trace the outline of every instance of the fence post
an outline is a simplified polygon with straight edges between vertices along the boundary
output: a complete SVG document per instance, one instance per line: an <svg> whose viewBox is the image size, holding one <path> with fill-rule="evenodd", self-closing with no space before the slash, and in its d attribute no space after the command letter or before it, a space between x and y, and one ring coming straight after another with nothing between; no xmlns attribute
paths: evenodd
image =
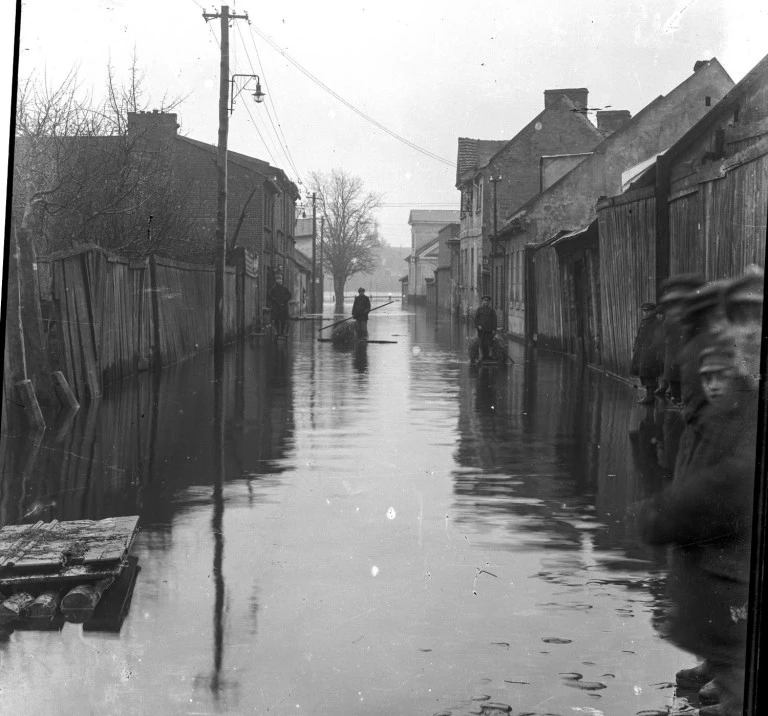
<svg viewBox="0 0 768 716"><path fill-rule="evenodd" d="M153 368L158 369L162 367L162 355L160 339L161 332L160 327L160 318L157 273L157 268L155 255L151 253L149 262L150 270L149 290L151 297L151 320L152 324L151 331L152 340L153 344L150 348L150 353L152 357Z"/></svg>

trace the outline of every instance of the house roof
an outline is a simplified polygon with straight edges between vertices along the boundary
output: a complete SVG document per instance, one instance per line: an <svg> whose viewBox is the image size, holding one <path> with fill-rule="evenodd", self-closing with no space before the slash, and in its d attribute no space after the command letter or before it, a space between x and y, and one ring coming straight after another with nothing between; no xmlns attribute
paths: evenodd
<svg viewBox="0 0 768 716"><path fill-rule="evenodd" d="M265 177L279 191L283 188L277 182L281 182L296 199L300 196L298 189L294 183L290 180L282 169L271 166L268 162L227 149L228 161L255 172ZM216 154L218 150L216 146L184 136L178 136L177 139L210 153Z"/></svg>
<svg viewBox="0 0 768 716"><path fill-rule="evenodd" d="M477 170L487 165L489 161L496 153L499 150L508 143L508 140L485 140L459 137L458 145L456 184L458 185L463 177L470 173L474 174Z"/></svg>
<svg viewBox="0 0 768 716"><path fill-rule="evenodd" d="M655 168L656 160L666 152L662 151L654 155L623 172L621 177L622 185L622 193L628 190L633 183L644 177L647 173Z"/></svg>
<svg viewBox="0 0 768 716"><path fill-rule="evenodd" d="M665 154L664 161L671 161L678 156L703 132L713 125L723 121L723 117L731 112L734 104L745 94L751 91L755 85L766 82L768 75L768 54L759 63L748 72L742 80L731 88L718 103L683 135ZM710 62L720 64L714 57Z"/></svg>
<svg viewBox="0 0 768 716"><path fill-rule="evenodd" d="M312 266L312 261L310 257L306 256L303 252L298 249L294 249L294 260L297 265L311 272Z"/></svg>
<svg viewBox="0 0 768 716"><path fill-rule="evenodd" d="M558 107L545 108L531 120L509 140L481 140L465 138L459 138L459 146L457 164L456 187L479 170L487 166L499 155L509 147L523 141L535 124L541 120L544 115L554 112L570 111L582 121L587 127L593 131L597 140L602 140L603 136L588 118L585 112L579 110L569 97L561 94Z"/></svg>
<svg viewBox="0 0 768 716"><path fill-rule="evenodd" d="M583 171L592 163L605 154L607 148L609 148L628 132L636 131L637 127L644 121L651 110L683 88L694 77L696 70L666 95L660 95L652 101L595 147L591 155L569 172L564 175L544 191L533 197L504 221L501 228L500 233L504 233L522 220L529 212L543 197L556 189L569 180L574 172ZM718 69L730 80L730 77L716 58L712 58L705 65L712 65ZM703 119L710 115L710 111Z"/></svg>
<svg viewBox="0 0 768 716"><path fill-rule="evenodd" d="M440 240L438 236L426 243L415 251L413 255L415 257L421 256L434 250L438 248Z"/></svg>
<svg viewBox="0 0 768 716"><path fill-rule="evenodd" d="M458 209L454 210L423 210L411 209L408 221L409 225L416 223L439 223L448 224L460 221L460 213Z"/></svg>

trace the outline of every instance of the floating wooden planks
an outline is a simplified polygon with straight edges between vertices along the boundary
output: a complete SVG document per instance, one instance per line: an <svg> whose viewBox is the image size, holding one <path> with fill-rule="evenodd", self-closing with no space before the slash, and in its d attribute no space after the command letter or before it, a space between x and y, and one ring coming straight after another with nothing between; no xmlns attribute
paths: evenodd
<svg viewBox="0 0 768 716"><path fill-rule="evenodd" d="M13 586L17 587L45 583L83 582L113 577L119 574L138 525L138 515L105 519L98 521L83 520L60 522L55 520L49 523L39 522L33 525L10 525L0 529L0 586Z"/></svg>

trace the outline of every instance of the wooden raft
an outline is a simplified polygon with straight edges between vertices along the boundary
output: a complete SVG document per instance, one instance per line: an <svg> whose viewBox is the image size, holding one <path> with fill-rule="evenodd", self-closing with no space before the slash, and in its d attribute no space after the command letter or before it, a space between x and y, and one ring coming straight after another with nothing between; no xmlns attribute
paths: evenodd
<svg viewBox="0 0 768 716"><path fill-rule="evenodd" d="M134 515L93 521L87 520L39 522L33 525L11 525L0 529L0 588L6 586L23 587L43 583L53 584L92 581L119 575L125 558L136 533L139 517Z"/></svg>

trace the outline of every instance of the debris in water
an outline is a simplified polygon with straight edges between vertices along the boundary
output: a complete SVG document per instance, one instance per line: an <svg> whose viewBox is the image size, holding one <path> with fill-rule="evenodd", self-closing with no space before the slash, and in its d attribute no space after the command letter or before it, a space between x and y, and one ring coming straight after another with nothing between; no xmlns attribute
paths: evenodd
<svg viewBox="0 0 768 716"><path fill-rule="evenodd" d="M543 638L542 641L549 644L567 644L572 643L572 640L568 639L561 638L555 637L551 637L547 638Z"/></svg>

